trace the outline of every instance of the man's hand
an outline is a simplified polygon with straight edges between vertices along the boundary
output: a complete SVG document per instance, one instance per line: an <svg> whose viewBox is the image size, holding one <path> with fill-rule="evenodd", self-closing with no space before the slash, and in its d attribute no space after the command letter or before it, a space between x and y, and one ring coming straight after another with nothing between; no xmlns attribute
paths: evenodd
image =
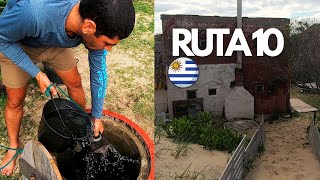
<svg viewBox="0 0 320 180"><path fill-rule="evenodd" d="M49 85L53 83L48 79L48 78L46 74L41 71L36 75L36 78L39 86L42 93L45 93L46 90ZM51 86L50 90L53 95L57 95L57 91L55 87Z"/></svg>
<svg viewBox="0 0 320 180"><path fill-rule="evenodd" d="M102 134L104 130L104 127L101 119L98 119L94 118L94 135L95 137L99 136L99 132Z"/></svg>

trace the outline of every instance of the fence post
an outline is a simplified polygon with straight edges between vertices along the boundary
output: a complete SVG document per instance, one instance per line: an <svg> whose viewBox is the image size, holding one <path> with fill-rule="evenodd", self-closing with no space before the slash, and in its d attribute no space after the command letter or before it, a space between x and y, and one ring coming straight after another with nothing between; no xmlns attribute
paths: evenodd
<svg viewBox="0 0 320 180"><path fill-rule="evenodd" d="M237 147L230 159L222 174L219 179L220 180L238 180L243 179L244 171L244 159L245 143L246 135L244 135L243 138Z"/></svg>
<svg viewBox="0 0 320 180"><path fill-rule="evenodd" d="M260 146L264 144L265 140L264 118L262 114L262 118L260 123L254 134L250 140L249 144L245 147L245 142L246 136L244 136L244 137L238 146L234 153L230 159L221 176L220 175L220 180L232 180L243 179L245 174L246 166L249 163L250 159L254 160L254 158L257 154Z"/></svg>

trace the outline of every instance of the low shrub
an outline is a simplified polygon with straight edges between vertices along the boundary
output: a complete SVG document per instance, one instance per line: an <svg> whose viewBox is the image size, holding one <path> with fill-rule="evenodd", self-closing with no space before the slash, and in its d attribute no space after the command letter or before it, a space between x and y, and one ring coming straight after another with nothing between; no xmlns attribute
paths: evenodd
<svg viewBox="0 0 320 180"><path fill-rule="evenodd" d="M226 151L230 152L234 151L240 142L242 138L242 136L231 130L223 128L222 126L214 126L212 118L210 114L206 112L200 112L193 116L184 116L180 118L175 119L169 124L163 127L170 138L179 141L194 143L202 145L209 150L215 150Z"/></svg>

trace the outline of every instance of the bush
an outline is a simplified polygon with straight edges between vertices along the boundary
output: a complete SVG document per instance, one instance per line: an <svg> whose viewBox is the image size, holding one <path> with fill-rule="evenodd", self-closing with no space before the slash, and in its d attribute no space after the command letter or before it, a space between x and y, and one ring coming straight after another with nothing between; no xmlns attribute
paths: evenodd
<svg viewBox="0 0 320 180"><path fill-rule="evenodd" d="M223 151L228 150L226 151L230 152L234 151L240 142L242 137L236 133L228 129L224 129L223 127L219 126L213 126L213 122L210 114L206 112L200 112L193 116L184 116L180 118L174 119L170 124L163 127L166 131L169 137L179 141L194 143L199 144L205 146L205 149L212 150L218 150Z"/></svg>
<svg viewBox="0 0 320 180"><path fill-rule="evenodd" d="M6 1L2 0L0 0L0 7L5 7L6 3Z"/></svg>
<svg viewBox="0 0 320 180"><path fill-rule="evenodd" d="M0 0L0 16L3 10L6 5L6 1L4 0Z"/></svg>
<svg viewBox="0 0 320 180"><path fill-rule="evenodd" d="M0 0L0 7L5 7L6 3L6 1L4 0Z"/></svg>

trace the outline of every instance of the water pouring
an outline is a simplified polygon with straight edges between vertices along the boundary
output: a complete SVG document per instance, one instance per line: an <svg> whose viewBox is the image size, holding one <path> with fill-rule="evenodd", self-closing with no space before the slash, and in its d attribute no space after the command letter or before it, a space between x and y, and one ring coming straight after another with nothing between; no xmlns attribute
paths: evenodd
<svg viewBox="0 0 320 180"><path fill-rule="evenodd" d="M96 137L94 136L93 129L93 124L90 115L87 113L80 107L70 100L62 99L58 93L58 98L53 98L51 94L51 99L44 105L43 113L38 132L38 139L50 152L55 153L58 165L63 175L68 179L112 179L137 179L137 174L140 170L140 157L135 156L134 159L121 154L108 140L106 133L102 134L101 133Z"/></svg>

